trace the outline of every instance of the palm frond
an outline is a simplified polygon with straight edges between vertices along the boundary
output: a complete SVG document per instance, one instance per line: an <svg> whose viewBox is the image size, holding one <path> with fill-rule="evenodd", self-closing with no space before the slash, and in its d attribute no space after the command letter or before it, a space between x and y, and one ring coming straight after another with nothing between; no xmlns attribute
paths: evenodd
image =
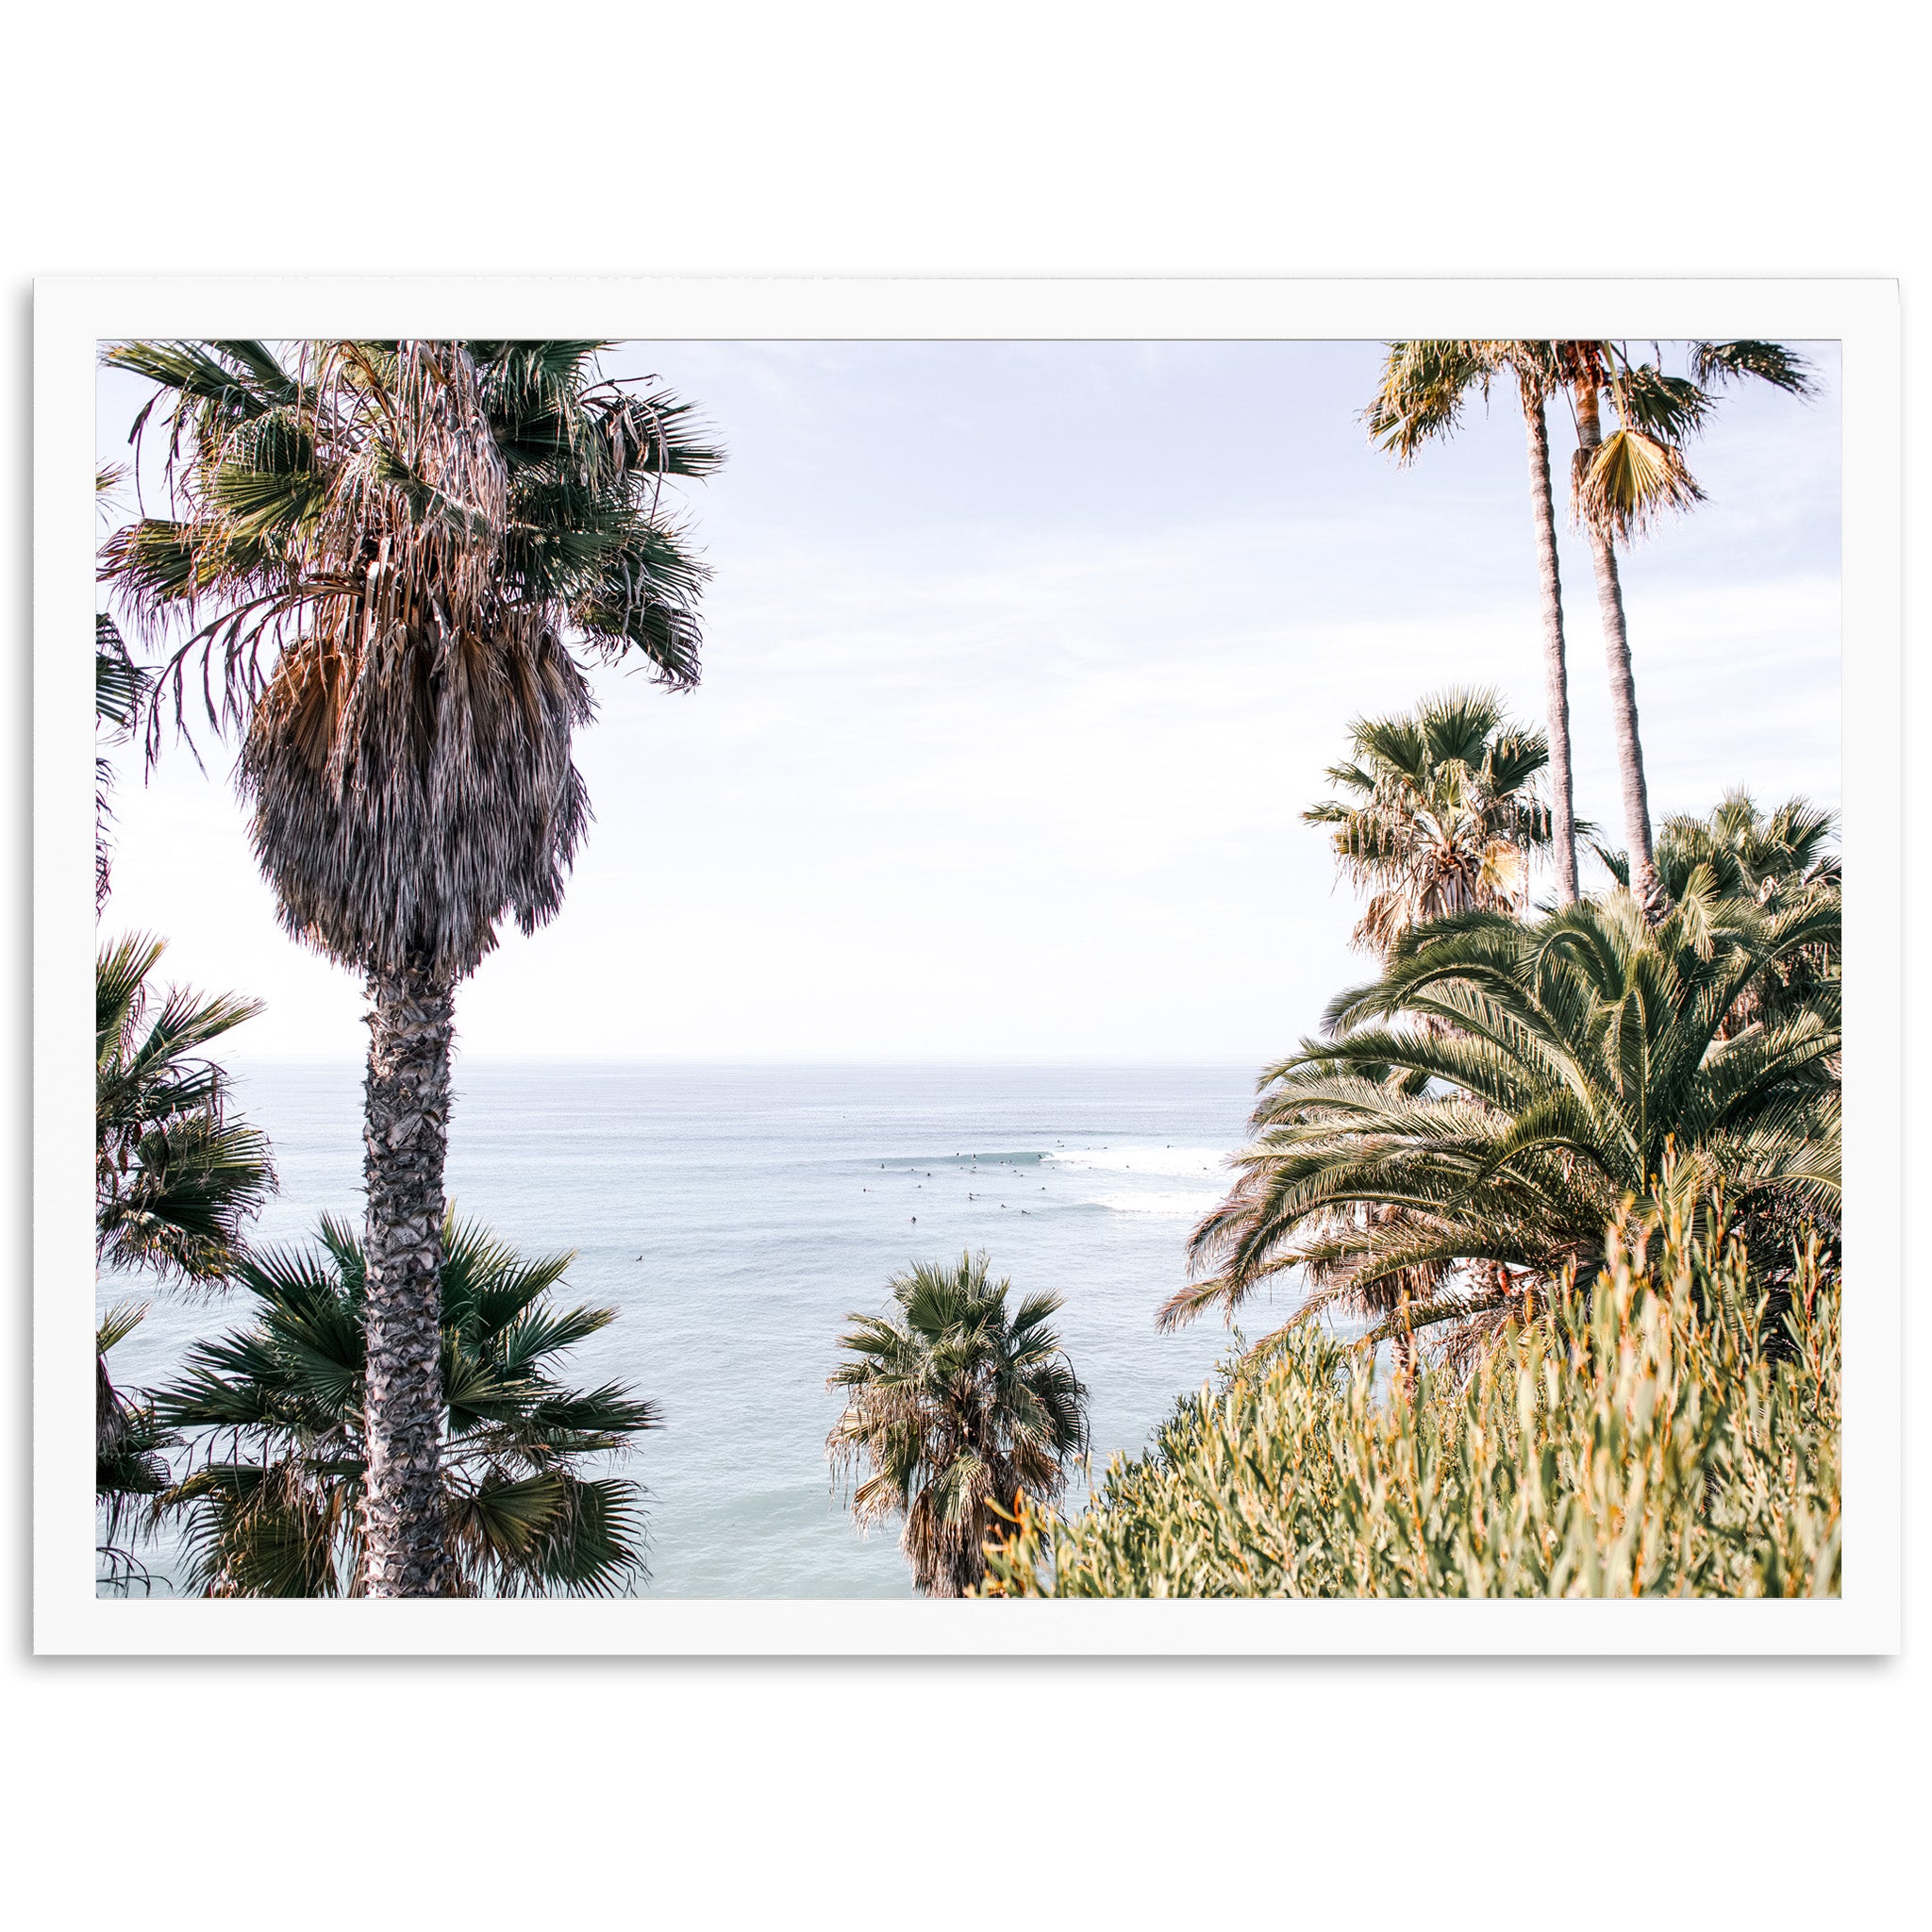
<svg viewBox="0 0 1932 1932"><path fill-rule="evenodd" d="M1330 1009L1328 1033L1267 1070L1232 1190L1190 1238L1191 1279L1159 1311L1170 1328L1217 1307L1230 1314L1262 1288L1298 1287L1304 1312L1342 1303L1379 1321L1407 1302L1415 1327L1496 1310L1487 1270L1511 1269L1530 1291L1594 1266L1621 1200L1645 1195L1673 1158L1748 1186L1747 1240L1788 1243L1793 1215L1835 1212L1837 1080L1842 1036L1838 982L1827 975L1788 978L1803 962L1837 957L1838 887L1820 879L1779 906L1724 896L1709 866L1698 868L1681 902L1654 925L1627 892L1580 902L1529 924L1480 908L1402 932L1378 980L1341 996Z"/></svg>
<svg viewBox="0 0 1932 1932"><path fill-rule="evenodd" d="M1781 344L1765 341L1696 341L1692 347L1692 374L1699 384L1721 387L1737 380L1757 379L1786 392L1803 396L1815 392L1816 384L1813 373L1804 358Z"/></svg>

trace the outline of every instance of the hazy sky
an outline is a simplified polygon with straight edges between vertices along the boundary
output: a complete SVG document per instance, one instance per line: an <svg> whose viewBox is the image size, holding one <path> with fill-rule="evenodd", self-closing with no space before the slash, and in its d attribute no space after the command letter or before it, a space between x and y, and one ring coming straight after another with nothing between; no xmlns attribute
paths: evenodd
<svg viewBox="0 0 1932 1932"><path fill-rule="evenodd" d="M694 537L711 566L703 688L673 698L636 676L597 673L602 713L577 745L597 817L560 918L528 941L512 929L458 995L460 1046L479 1058L1256 1063L1288 1050L1365 962L1346 942L1357 912L1320 832L1300 823L1357 712L1398 708L1448 683L1494 683L1523 716L1542 722L1541 642L1522 419L1509 394L1406 471L1368 445L1357 414L1375 387L1377 343L633 343L607 358L611 374L654 373L701 407L729 451L725 471L686 497ZM1625 557L1625 601L1654 812L1707 809L1728 785L1839 802L1839 429L1835 346L1807 344L1824 382L1816 400L1732 391L1692 459L1709 500ZM269 1010L235 1036L234 1059L360 1056L359 982L281 936L220 756L206 775L172 746L147 782L124 756L110 929L166 934L174 976L265 998ZM1602 650L1587 549L1567 528L1562 543L1578 808L1623 845ZM146 386L103 375L99 448L115 461ZM1552 415L1553 463L1563 477L1574 435L1560 405Z"/></svg>

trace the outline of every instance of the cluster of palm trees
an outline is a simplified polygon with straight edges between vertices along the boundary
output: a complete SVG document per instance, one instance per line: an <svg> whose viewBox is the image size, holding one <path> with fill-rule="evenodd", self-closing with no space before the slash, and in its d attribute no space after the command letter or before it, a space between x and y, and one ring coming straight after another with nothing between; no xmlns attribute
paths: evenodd
<svg viewBox="0 0 1932 1932"><path fill-rule="evenodd" d="M1724 1190L1761 1265L1774 1269L1796 1217L1835 1232L1840 1208L1840 900L1836 880L1787 874L1771 900L1724 891L1708 861L1692 866L1684 894L1657 919L1624 887L1531 919L1482 907L1413 924L1397 942L1381 975L1331 1004L1324 1034L1269 1069L1235 1188L1192 1237L1199 1274L1166 1305L1170 1324L1217 1305L1228 1309L1291 1270L1309 1284L1297 1319L1337 1301L1377 1320L1374 1336L1405 1342L1438 1324L1452 1324L1451 1352L1460 1354L1568 1274L1588 1282L1603 1258L1604 1231L1627 1198L1650 1194L1670 1153Z"/></svg>
<svg viewBox="0 0 1932 1932"><path fill-rule="evenodd" d="M1548 404L1560 395L1574 411L1577 441L1571 475L1571 506L1591 547L1610 687L1631 883L1647 907L1658 905L1647 789L1617 551L1663 512L1688 508L1704 496L1685 458L1686 444L1707 422L1724 386L1751 379L1803 396L1813 385L1804 361L1781 344L1761 340L1690 342L1686 374L1668 374L1660 352L1640 361L1625 343L1611 341L1421 340L1390 343L1380 389L1364 416L1372 437L1404 462L1457 428L1473 395L1488 399L1493 384L1514 381L1527 432L1533 522L1541 586L1550 771L1552 841L1560 904L1578 896L1565 633L1548 436ZM1603 427L1606 400L1615 420L1607 436Z"/></svg>
<svg viewBox="0 0 1932 1932"><path fill-rule="evenodd" d="M1656 514L1702 496L1682 452L1725 382L1747 376L1802 394L1809 379L1798 358L1775 342L1694 342L1681 376L1612 342L1431 341L1391 343L1367 425L1403 460L1456 427L1471 396L1513 377L1526 420L1544 611L1549 732L1513 725L1491 691L1449 691L1407 714L1356 721L1350 759L1328 772L1340 793L1305 814L1331 831L1341 874L1369 896L1356 941L1379 957L1377 976L1332 1001L1320 1036L1267 1069L1234 1188L1191 1236L1192 1277L1160 1310L1170 1327L1291 1276L1302 1290L1294 1324L1339 1305L1391 1345L1397 1387L1408 1382L1428 1340L1463 1363L1566 1277L1589 1282L1603 1257L1606 1225L1654 1192L1667 1164L1723 1193L1759 1266L1774 1278L1800 1227L1836 1241L1840 1201L1840 880L1832 815L1796 798L1767 814L1740 790L1705 818L1670 816L1653 840L1615 550ZM1575 817L1545 406L1557 393L1573 402L1578 431L1571 500L1591 544L1611 674L1627 851L1607 851ZM1610 876L1607 892L1579 892L1577 841L1589 838ZM1545 855L1555 863L1556 902L1531 904L1531 865Z"/></svg>
<svg viewBox="0 0 1932 1932"><path fill-rule="evenodd" d="M441 1594L467 1583L442 1459L452 1414L444 1383L445 1155L455 990L512 916L525 933L555 916L589 813L571 742L595 708L584 663L631 661L675 691L698 681L703 567L661 494L665 479L708 475L723 458L683 401L600 376L595 341L210 341L119 343L103 359L156 385L134 436L163 435L168 515L139 515L104 544L101 575L157 668L135 675L111 617L100 629L97 708L124 729L142 711L150 758L160 748L165 713L187 731L192 711L241 741L237 774L255 850L289 933L366 979L371 1040L365 1092L365 1213L355 1295L366 1334L358 1406L358 1586L373 1596Z"/></svg>
<svg viewBox="0 0 1932 1932"><path fill-rule="evenodd" d="M163 942L137 936L103 946L97 961L96 1260L120 1275L201 1289L242 1288L257 1298L257 1321L195 1347L172 1384L133 1394L115 1386L108 1356L144 1319L149 1304L128 1296L105 1314L96 1334L96 1493L103 1532L97 1553L104 1577L123 1590L149 1581L139 1549L166 1525L182 1532L175 1587L209 1595L358 1595L366 1592L367 1269L357 1234L325 1216L312 1251L252 1249L246 1230L277 1182L266 1137L234 1113L228 1075L204 1051L259 1010L259 1003L153 986ZM621 1383L575 1391L556 1378L555 1359L615 1318L611 1309L558 1307L554 1294L573 1256L525 1259L480 1226L446 1219L440 1242L439 1497L456 1593L608 1594L643 1573L641 1497L635 1483L594 1470L657 1423L655 1409Z"/></svg>

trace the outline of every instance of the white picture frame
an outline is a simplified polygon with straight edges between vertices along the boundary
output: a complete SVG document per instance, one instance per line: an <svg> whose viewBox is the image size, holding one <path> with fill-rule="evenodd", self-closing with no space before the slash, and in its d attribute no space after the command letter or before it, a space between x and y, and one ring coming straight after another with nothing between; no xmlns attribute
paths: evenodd
<svg viewBox="0 0 1932 1932"><path fill-rule="evenodd" d="M1890 1653L1899 1647L1901 1516L1901 1072L1874 1042L1901 1021L1900 316L1896 285L1887 280L1388 280L143 277L43 278L35 293L34 1650L41 1655L1139 1655L1142 1654L1743 1655ZM1372 339L1415 336L1835 339L1842 344L1843 699L1846 1008L1844 1559L1843 1596L1828 1602L1471 1603L696 1601L214 1602L97 1596L86 1444L92 1437L91 1138L80 1070L91 965L92 708L84 652L97 538L92 478L97 343L129 336L562 335L649 339Z"/></svg>

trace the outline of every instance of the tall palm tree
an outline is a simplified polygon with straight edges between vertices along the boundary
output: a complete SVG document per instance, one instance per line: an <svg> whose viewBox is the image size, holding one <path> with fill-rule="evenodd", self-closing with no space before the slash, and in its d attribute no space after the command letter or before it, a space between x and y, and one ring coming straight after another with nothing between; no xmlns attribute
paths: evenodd
<svg viewBox="0 0 1932 1932"><path fill-rule="evenodd" d="M1577 340L1553 343L1575 411L1578 443L1573 460L1573 508L1590 541L1606 653L1633 889L1654 917L1665 895L1655 867L1650 815L1629 646L1616 549L1633 541L1661 511L1687 509L1704 497L1683 457L1683 445L1707 421L1718 390L1734 381L1757 379L1790 394L1807 394L1813 385L1805 363L1779 343L1758 341L1694 341L1690 347L1690 375L1669 376L1658 360L1640 363L1619 341ZM1617 419L1610 435L1604 434L1602 402L1607 397Z"/></svg>
<svg viewBox="0 0 1932 1932"><path fill-rule="evenodd" d="M1574 901L1578 891L1566 650L1545 403L1560 377L1551 343L1532 341L1421 340L1388 343L1380 390L1364 416L1372 437L1405 463L1412 461L1426 442L1453 434L1473 393L1480 392L1487 402L1491 383L1506 373L1513 378L1523 411L1527 441L1532 518L1541 608L1550 789L1551 844L1560 905Z"/></svg>
<svg viewBox="0 0 1932 1932"><path fill-rule="evenodd" d="M106 359L152 379L167 401L172 518L138 521L108 541L104 569L142 627L191 626L159 671L180 724L192 665L209 723L243 734L237 781L251 811L253 843L290 933L366 977L370 1034L364 1135L369 1281L368 1588L374 1596L438 1594L448 1583L439 1477L437 1303L454 989L491 947L506 916L528 933L556 915L589 811L571 741L594 708L577 653L612 662L636 657L665 686L691 689L699 678L697 599L706 573L659 498L664 478L707 475L721 462L682 402L598 378L596 341L217 341L125 343Z"/></svg>
<svg viewBox="0 0 1932 1932"><path fill-rule="evenodd" d="M208 1595L335 1596L366 1593L367 1545L359 1502L366 1476L368 1274L364 1247L350 1228L325 1216L314 1251L260 1253L242 1263L234 1279L257 1299L254 1324L192 1349L176 1381L154 1394L152 1413L161 1428L196 1432L199 1461L160 1497L160 1508L187 1514L188 1584ZM641 1491L631 1480L584 1471L658 1424L656 1407L618 1382L580 1391L558 1378L557 1357L615 1319L615 1310L556 1306L552 1295L575 1257L527 1258L475 1223L448 1220L440 1243L440 1346L444 1442L437 1472L458 1591L467 1594L618 1594L642 1569Z"/></svg>
<svg viewBox="0 0 1932 1932"><path fill-rule="evenodd" d="M984 1574L983 1546L996 1531L995 1505L1012 1509L1017 1495L1043 1504L1063 1492L1071 1461L1087 1446L1086 1389L1074 1374L1049 1319L1062 1304L1054 1293L1028 1294L1009 1312L1010 1280L991 1281L983 1252L948 1268L922 1262L891 1280L891 1306L878 1317L855 1314L841 1345L851 1357L828 1380L828 1389L848 1391L847 1406L827 1439L833 1468L851 1484L851 1505L861 1525L901 1515L902 1543L919 1590L931 1596L959 1596L977 1586Z"/></svg>
<svg viewBox="0 0 1932 1932"><path fill-rule="evenodd" d="M1524 1288L1593 1271L1624 1196L1650 1193L1672 1150L1706 1182L1725 1182L1743 1226L1784 1253L1792 1211L1830 1224L1838 1214L1840 1012L1837 981L1819 985L1784 1013L1726 1033L1726 1021L1754 981L1811 948L1838 946L1840 892L1822 882L1772 908L1719 896L1707 868L1655 925L1629 891L1577 903L1529 925L1494 911L1469 911L1405 934L1384 975L1330 1006L1328 1035L1270 1069L1236 1187L1193 1232L1190 1250L1199 1275L1162 1309L1170 1327L1218 1305L1229 1311L1287 1269L1305 1268L1317 1286L1294 1320L1409 1269L1438 1267L1466 1284L1405 1315L1408 1330L1508 1314Z"/></svg>

